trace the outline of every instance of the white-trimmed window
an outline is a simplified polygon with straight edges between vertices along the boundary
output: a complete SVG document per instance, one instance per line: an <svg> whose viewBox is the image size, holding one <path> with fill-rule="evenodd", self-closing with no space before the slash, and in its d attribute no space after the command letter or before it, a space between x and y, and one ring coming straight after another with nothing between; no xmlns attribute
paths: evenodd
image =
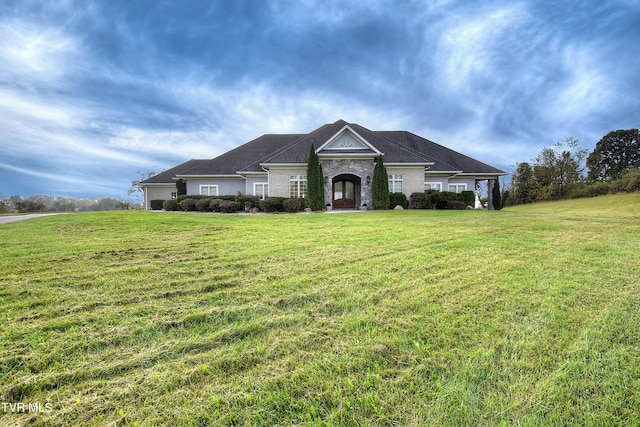
<svg viewBox="0 0 640 427"><path fill-rule="evenodd" d="M424 186L425 191L430 190L432 190L441 191L442 185L440 182L426 182L425 181Z"/></svg>
<svg viewBox="0 0 640 427"><path fill-rule="evenodd" d="M290 191L290 197L295 198L302 198L306 197L307 183L307 179L306 175L290 175L289 181Z"/></svg>
<svg viewBox="0 0 640 427"><path fill-rule="evenodd" d="M268 195L268 183L254 183L253 186L253 193L254 195L259 197L259 199L264 199L269 196Z"/></svg>
<svg viewBox="0 0 640 427"><path fill-rule="evenodd" d="M465 184L449 184L449 186L448 187L450 192L460 193L467 190L467 185Z"/></svg>
<svg viewBox="0 0 640 427"><path fill-rule="evenodd" d="M389 174L388 176L389 192L392 193L396 193L403 192L403 175L401 174Z"/></svg>
<svg viewBox="0 0 640 427"><path fill-rule="evenodd" d="M218 185L200 185L200 195L215 196L219 195L218 194Z"/></svg>

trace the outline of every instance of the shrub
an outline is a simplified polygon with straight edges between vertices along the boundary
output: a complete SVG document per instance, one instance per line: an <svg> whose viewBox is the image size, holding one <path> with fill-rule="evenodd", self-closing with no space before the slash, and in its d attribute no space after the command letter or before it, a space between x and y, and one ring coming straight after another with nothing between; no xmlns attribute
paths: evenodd
<svg viewBox="0 0 640 427"><path fill-rule="evenodd" d="M283 201L283 207L284 211L291 213L294 213L299 211L303 209L304 203L304 199L294 198L290 198Z"/></svg>
<svg viewBox="0 0 640 427"><path fill-rule="evenodd" d="M234 213L240 211L244 209L244 207L241 203L234 201L222 200L219 205L220 212L227 213Z"/></svg>
<svg viewBox="0 0 640 427"><path fill-rule="evenodd" d="M239 203L243 206L243 209L259 208L260 200L258 196L248 195L238 192L235 197L235 201ZM248 202L248 207L247 205Z"/></svg>
<svg viewBox="0 0 640 427"><path fill-rule="evenodd" d="M473 191L465 190L467 191L462 191L461 196L466 205L475 206L475 192Z"/></svg>
<svg viewBox="0 0 640 427"><path fill-rule="evenodd" d="M388 174L386 168L383 163L382 155L380 154L375 165L372 184L372 189L373 209L387 209L390 201L388 181Z"/></svg>
<svg viewBox="0 0 640 427"><path fill-rule="evenodd" d="M427 195L428 199L431 205L435 209L447 209L448 197L444 193L434 190L428 190Z"/></svg>
<svg viewBox="0 0 640 427"><path fill-rule="evenodd" d="M623 173L619 180L614 181L612 188L617 192L629 192L640 191L640 169L634 168Z"/></svg>
<svg viewBox="0 0 640 427"><path fill-rule="evenodd" d="M467 205L464 201L456 200L448 200L446 205L446 209L455 210L465 210Z"/></svg>
<svg viewBox="0 0 640 427"><path fill-rule="evenodd" d="M236 196L232 195L222 195L218 196L202 195L182 195L177 197L177 199L178 203L187 198L194 199L194 200L205 199L220 199L224 200L235 201Z"/></svg>
<svg viewBox="0 0 640 427"><path fill-rule="evenodd" d="M214 212L221 212L220 207L221 203L225 200L219 199L211 199L209 203L209 209Z"/></svg>
<svg viewBox="0 0 640 427"><path fill-rule="evenodd" d="M195 209L199 211L205 212L206 211L210 211L210 202L214 199L200 199L196 201L195 205Z"/></svg>
<svg viewBox="0 0 640 427"><path fill-rule="evenodd" d="M397 205L401 206L405 209L407 209L409 204L407 198L405 194L400 192L396 192L394 193L390 193L390 199L389 208L392 209Z"/></svg>
<svg viewBox="0 0 640 427"><path fill-rule="evenodd" d="M162 208L166 211L177 211L179 207L178 208L178 204L176 200L167 200L163 202L163 204Z"/></svg>
<svg viewBox="0 0 640 427"><path fill-rule="evenodd" d="M268 197L261 201L261 207L263 211L268 212L279 212L283 211L283 202L287 198Z"/></svg>
<svg viewBox="0 0 640 427"><path fill-rule="evenodd" d="M151 200L150 202L150 206L151 210L162 210L165 201L163 200Z"/></svg>
<svg viewBox="0 0 640 427"><path fill-rule="evenodd" d="M428 199L426 193L422 192L416 192L411 194L409 198L410 202L410 208L413 209L427 209L428 207Z"/></svg>
<svg viewBox="0 0 640 427"><path fill-rule="evenodd" d="M186 198L184 199L178 203L179 206L182 211L195 211L196 209L196 200L191 198Z"/></svg>

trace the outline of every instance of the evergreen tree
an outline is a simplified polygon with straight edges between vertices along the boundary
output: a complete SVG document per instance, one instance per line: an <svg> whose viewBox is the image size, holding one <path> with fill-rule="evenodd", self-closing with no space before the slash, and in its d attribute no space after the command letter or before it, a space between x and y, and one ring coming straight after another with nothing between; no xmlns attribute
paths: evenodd
<svg viewBox="0 0 640 427"><path fill-rule="evenodd" d="M188 194L187 193L187 186L186 181L185 181L182 179L178 179L176 182L176 187L177 191L176 195L179 196Z"/></svg>
<svg viewBox="0 0 640 427"><path fill-rule="evenodd" d="M372 185L372 189L373 209L387 209L389 205L390 201L388 177L387 171L383 163L382 155L379 155L374 170Z"/></svg>
<svg viewBox="0 0 640 427"><path fill-rule="evenodd" d="M307 198L306 203L308 207L315 211L319 211L325 209L324 196L324 183L322 167L321 165L313 143L312 142L310 149L307 166Z"/></svg>
<svg viewBox="0 0 640 427"><path fill-rule="evenodd" d="M500 178L496 177L492 192L493 198L493 206L495 210L501 210L503 206L502 203L502 198L500 188L499 179Z"/></svg>

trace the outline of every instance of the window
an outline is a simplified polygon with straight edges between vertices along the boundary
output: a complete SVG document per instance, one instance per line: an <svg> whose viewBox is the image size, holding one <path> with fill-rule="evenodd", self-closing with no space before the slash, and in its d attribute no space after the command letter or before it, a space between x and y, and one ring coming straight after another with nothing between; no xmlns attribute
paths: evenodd
<svg viewBox="0 0 640 427"><path fill-rule="evenodd" d="M388 174L389 191L390 193L403 192L403 175L399 174L390 174L389 176Z"/></svg>
<svg viewBox="0 0 640 427"><path fill-rule="evenodd" d="M290 192L290 197L302 198L306 197L307 179L306 175L291 175L289 180Z"/></svg>
<svg viewBox="0 0 640 427"><path fill-rule="evenodd" d="M431 190L441 191L441 183L433 182L426 182L424 183L425 187L424 186L425 191L430 190Z"/></svg>
<svg viewBox="0 0 640 427"><path fill-rule="evenodd" d="M268 195L268 183L254 183L254 190L253 194L259 197L259 199L264 199L269 196Z"/></svg>
<svg viewBox="0 0 640 427"><path fill-rule="evenodd" d="M200 195L215 196L219 195L218 194L218 186L216 185L200 185Z"/></svg>
<svg viewBox="0 0 640 427"><path fill-rule="evenodd" d="M466 191L466 184L449 184L449 190L450 192L461 193L462 191Z"/></svg>

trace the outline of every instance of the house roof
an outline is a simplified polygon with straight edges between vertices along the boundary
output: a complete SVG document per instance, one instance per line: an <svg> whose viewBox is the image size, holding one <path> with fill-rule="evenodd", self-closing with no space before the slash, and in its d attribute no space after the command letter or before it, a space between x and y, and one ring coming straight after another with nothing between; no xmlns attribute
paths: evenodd
<svg viewBox="0 0 640 427"><path fill-rule="evenodd" d="M297 134L266 134L240 146L217 157L203 162L192 168L176 175L237 175L237 172L242 170L263 172L257 163L257 161L279 150L302 135Z"/></svg>
<svg viewBox="0 0 640 427"><path fill-rule="evenodd" d="M207 159L191 159L170 169L166 170L147 179L140 182L140 184L156 184L171 183L175 183L174 177L179 174L192 168L203 162L207 162Z"/></svg>
<svg viewBox="0 0 640 427"><path fill-rule="evenodd" d="M344 132L354 133L365 141L367 145L382 153L385 164L423 164L429 167L429 172L458 172L487 175L505 175L503 171L407 131L373 131L354 123L339 120L334 123L324 125L307 134L266 134L210 160L192 160L193 164L186 162L144 182L151 182L155 179L176 170L172 175L178 177L235 175L254 172L263 172L264 168L271 164L306 164L311 144L317 149ZM373 150L336 150L330 147L320 151L318 155L346 154L377 155Z"/></svg>

